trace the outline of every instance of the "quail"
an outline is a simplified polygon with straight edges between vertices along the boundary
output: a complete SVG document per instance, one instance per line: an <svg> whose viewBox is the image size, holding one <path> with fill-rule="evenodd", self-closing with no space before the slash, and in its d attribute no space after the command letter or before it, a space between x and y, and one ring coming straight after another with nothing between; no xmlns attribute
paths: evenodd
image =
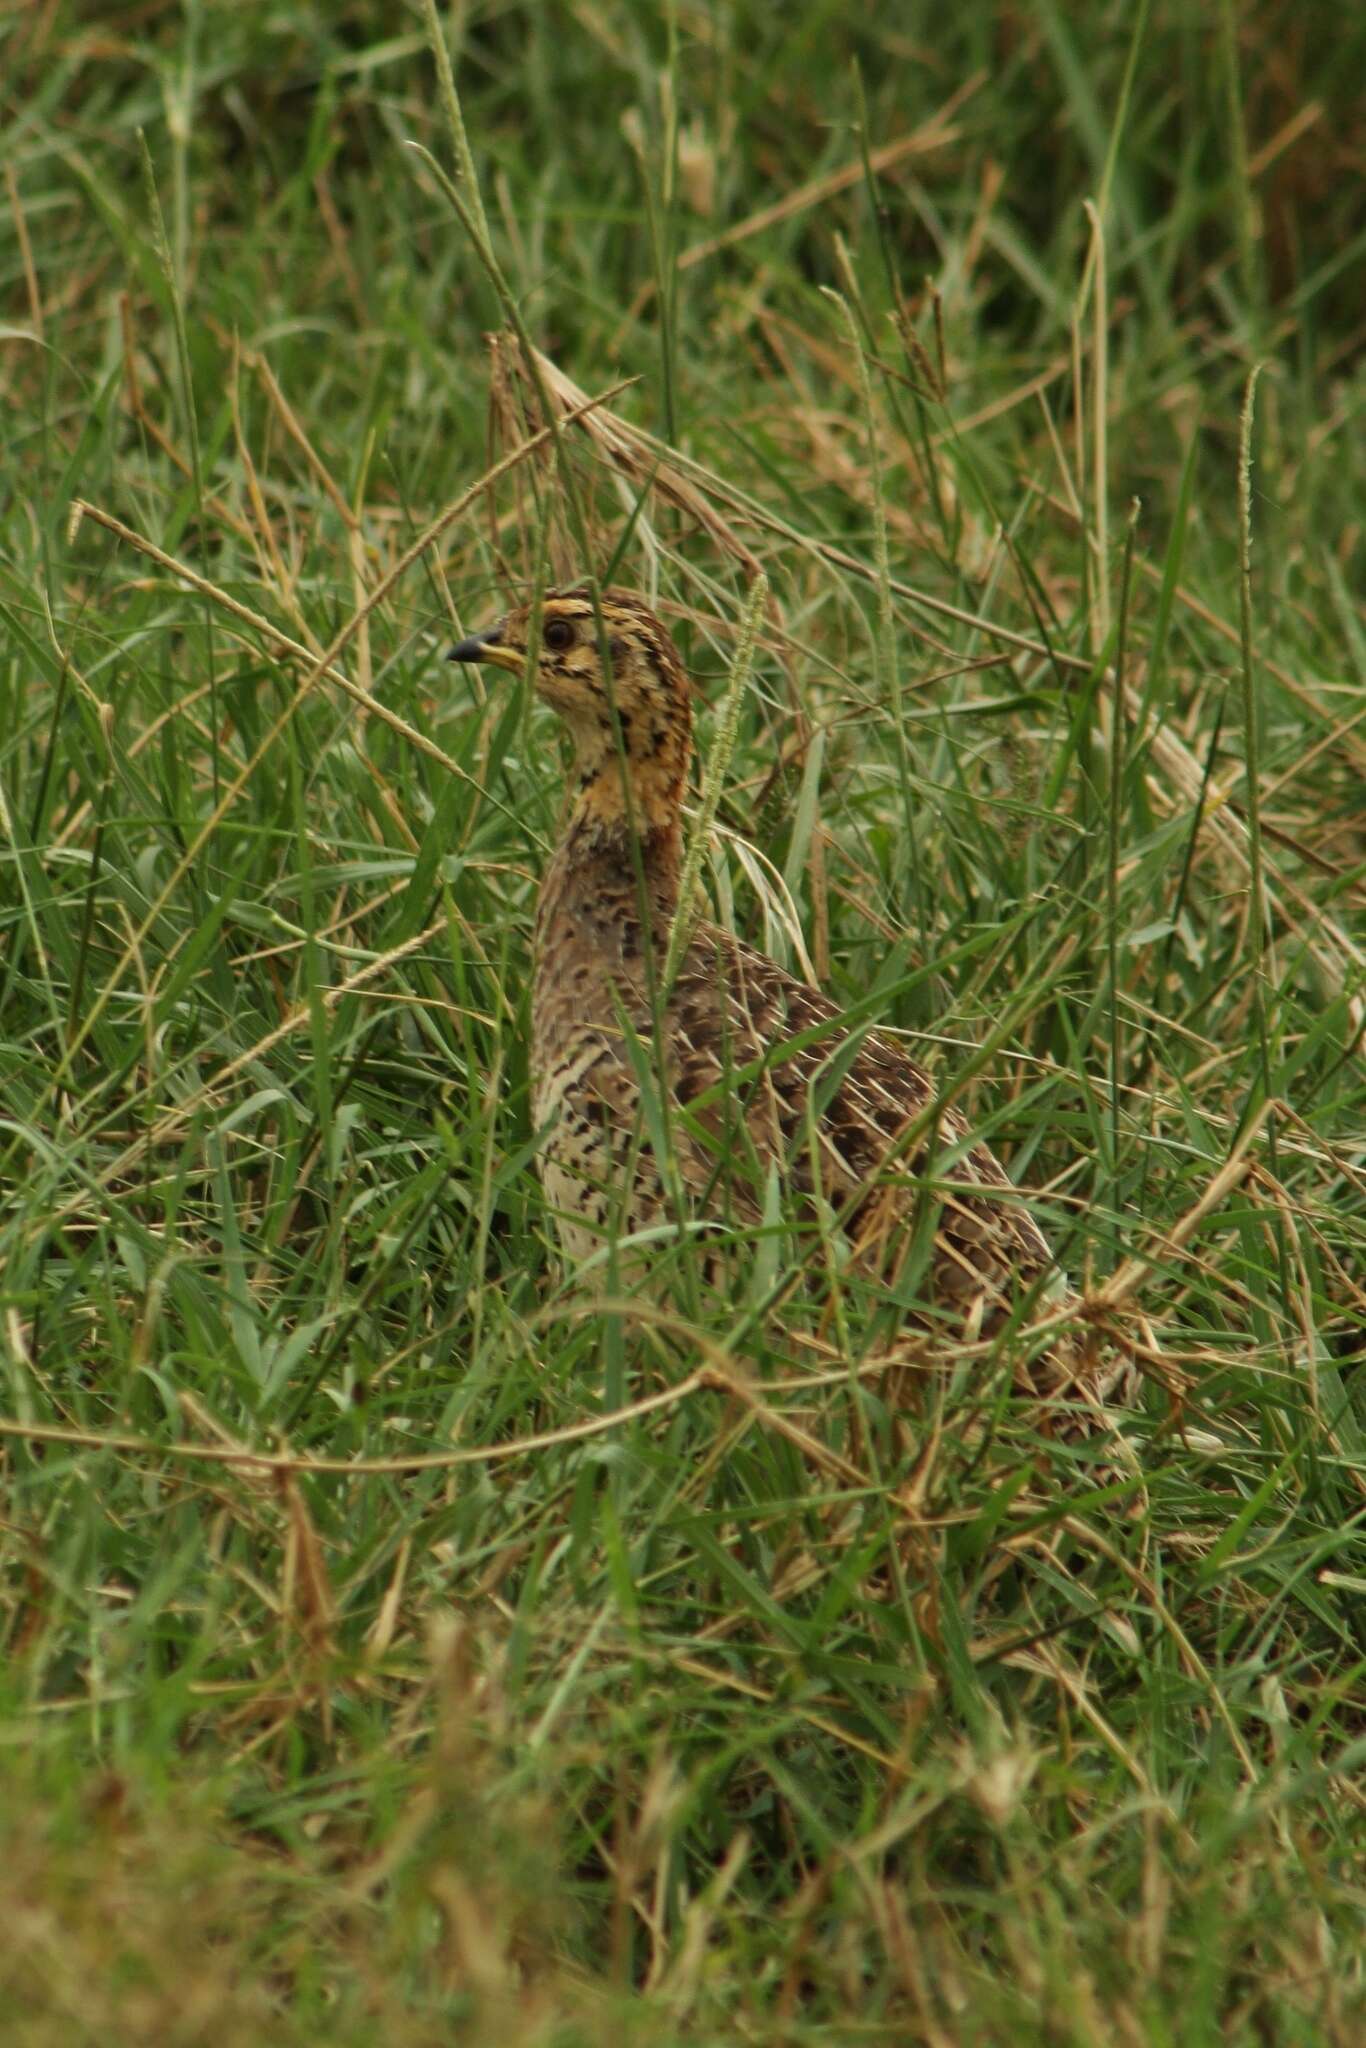
<svg viewBox="0 0 1366 2048"><path fill-rule="evenodd" d="M623 1245L630 1272L657 1254L679 1212L678 1191L719 1237L741 1238L760 1227L773 1174L789 1197L786 1213L838 1226L852 1267L897 1296L909 1247L931 1215L932 1248L914 1266L917 1293L904 1318L919 1329L981 1338L998 1330L1028 1289L1059 1285L1049 1244L995 1157L952 1108L935 1109L935 1086L897 1039L871 1028L858 1035L826 996L714 923L697 923L665 982L671 932L679 909L684 801L692 748L691 687L668 629L636 594L583 587L549 592L457 645L450 658L529 675L537 693L565 722L573 749L572 782L562 834L541 882L535 927L530 1070L541 1179L567 1262L602 1269L607 1242ZM1114 1395L1122 1368L1072 1339L1019 1369L1028 1391Z"/></svg>

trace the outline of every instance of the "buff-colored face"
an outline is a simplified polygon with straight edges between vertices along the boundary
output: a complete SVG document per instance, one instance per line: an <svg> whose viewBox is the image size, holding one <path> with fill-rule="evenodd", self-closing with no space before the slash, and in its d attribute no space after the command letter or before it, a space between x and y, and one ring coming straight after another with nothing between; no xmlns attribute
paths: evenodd
<svg viewBox="0 0 1366 2048"><path fill-rule="evenodd" d="M582 761L591 761L600 747L616 746L612 723L613 704L627 757L642 761L687 738L689 725L688 686L671 637L656 616L633 594L617 590L604 591L600 601L601 632L591 597L583 590L546 593L540 608L533 677L538 694L566 721ZM492 629L467 639L453 650L451 659L492 664L519 675L526 671L534 608L527 605L509 613ZM602 658L605 635L608 663Z"/></svg>

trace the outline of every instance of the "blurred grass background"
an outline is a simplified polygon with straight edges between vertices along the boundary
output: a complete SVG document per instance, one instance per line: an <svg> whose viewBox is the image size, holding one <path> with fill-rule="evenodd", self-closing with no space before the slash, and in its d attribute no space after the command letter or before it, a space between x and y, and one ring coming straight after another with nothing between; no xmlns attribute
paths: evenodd
<svg viewBox="0 0 1366 2048"><path fill-rule="evenodd" d="M434 168L459 168L422 6L34 2L0 21L0 921L0 1842L0 2006L14 2042L977 2043L1358 2042L1363 2019L1364 982L1363 288L1366 25L1324 5L901 5L858 27L828 5L474 4L444 19L499 297ZM871 1306L849 1298L836 1328L761 1315L793 1258L777 1218L735 1303L699 1300L679 1250L664 1310L592 1316L560 1278L532 1164L524 1057L531 903L560 800L559 750L544 713L440 659L535 575L585 569L542 410L630 382L562 441L595 559L660 604L706 697L721 689L750 577L772 587L708 876L718 916L908 1033L1028 1185L1098 1323L1145 1368L1125 1454L1046 1444L994 1353L885 1406ZM462 499L459 516L396 578L405 550Z"/></svg>

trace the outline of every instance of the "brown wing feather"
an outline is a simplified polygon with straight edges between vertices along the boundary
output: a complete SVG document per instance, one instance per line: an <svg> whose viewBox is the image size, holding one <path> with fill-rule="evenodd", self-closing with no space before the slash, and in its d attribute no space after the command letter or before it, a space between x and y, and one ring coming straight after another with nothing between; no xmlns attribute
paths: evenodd
<svg viewBox="0 0 1366 2048"><path fill-rule="evenodd" d="M896 1041L870 1029L850 1055L837 1006L766 957L714 928L703 928L688 951L673 992L666 1024L674 1093L719 1146L742 1114L749 1143L760 1165L778 1164L787 1185L807 1197L817 1191L833 1204L869 1265L887 1274L904 1254L908 1222L930 1198L937 1208L934 1293L940 1305L965 1309L980 1297L987 1308L1004 1306L1011 1294L1052 1262L1046 1239L1018 1201L1001 1194L1012 1185L986 1145L967 1145L967 1125L952 1108L931 1116L935 1089L927 1076ZM685 1161L685 1177L715 1179L715 1162L698 1146Z"/></svg>

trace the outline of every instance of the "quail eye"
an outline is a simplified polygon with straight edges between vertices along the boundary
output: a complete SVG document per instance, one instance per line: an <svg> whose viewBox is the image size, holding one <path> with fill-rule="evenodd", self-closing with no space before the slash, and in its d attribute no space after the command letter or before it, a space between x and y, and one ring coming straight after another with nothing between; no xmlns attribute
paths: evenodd
<svg viewBox="0 0 1366 2048"><path fill-rule="evenodd" d="M545 646L554 651L562 651L572 645L575 637L574 628L568 620L555 616L546 622L543 635Z"/></svg>

